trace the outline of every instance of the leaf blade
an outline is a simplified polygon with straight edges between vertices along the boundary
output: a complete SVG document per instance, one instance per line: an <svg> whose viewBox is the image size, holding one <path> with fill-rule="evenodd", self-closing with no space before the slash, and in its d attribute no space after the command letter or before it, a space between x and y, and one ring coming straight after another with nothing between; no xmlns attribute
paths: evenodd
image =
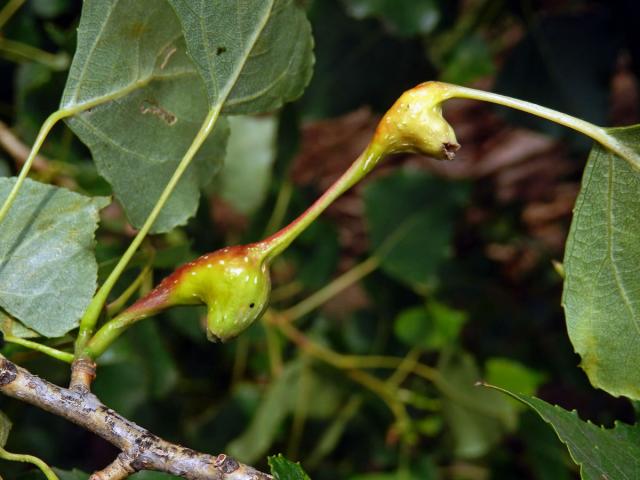
<svg viewBox="0 0 640 480"><path fill-rule="evenodd" d="M123 0L93 1L84 2L78 37L78 48L75 54L61 103L62 110L81 110L66 121L75 134L89 147L100 174L112 185L115 196L122 204L131 223L136 227L141 227L177 167L179 160L192 142L208 112L205 85L187 54L179 21L169 5L152 0ZM197 154L154 224L152 233L164 232L184 223L194 214L198 204L199 190L210 182L222 164L228 128L222 120Z"/></svg>
<svg viewBox="0 0 640 480"><path fill-rule="evenodd" d="M565 312L569 336L576 352L582 357L581 366L594 386L601 388L615 396L623 395L635 399L640 399L640 370L629 367L640 362L640 280L637 275L640 245L636 240L640 231L631 213L640 209L640 176L627 161L597 145L593 148L585 170L580 194L577 200L564 258L565 278L562 302ZM609 134L636 152L640 151L640 126L608 130Z"/></svg>
<svg viewBox="0 0 640 480"><path fill-rule="evenodd" d="M580 419L575 411L570 412L556 405L551 405L539 398L514 393L506 390L498 389L523 403L531 408L544 420L551 425L562 442L568 447L571 457L576 464L580 466L581 478L585 480L594 480L626 478L630 479L637 478L640 467L640 429L637 425L633 426L617 422L613 429L606 429L589 422L585 422Z"/></svg>
<svg viewBox="0 0 640 480"><path fill-rule="evenodd" d="M189 53L205 83L211 108L217 108L227 114L259 113L274 109L300 96L311 77L313 62L311 29L303 11L290 0L219 0L215 2L207 1L169 0L181 21Z"/></svg>
<svg viewBox="0 0 640 480"><path fill-rule="evenodd" d="M98 221L98 210L110 203L107 197L90 198L64 189L26 180L14 205L4 221L0 236L0 306L26 326L47 337L58 337L76 327L78 319L83 313L95 290L97 274L97 265L93 254L94 234ZM0 182L0 199L6 198L16 178L2 178Z"/></svg>

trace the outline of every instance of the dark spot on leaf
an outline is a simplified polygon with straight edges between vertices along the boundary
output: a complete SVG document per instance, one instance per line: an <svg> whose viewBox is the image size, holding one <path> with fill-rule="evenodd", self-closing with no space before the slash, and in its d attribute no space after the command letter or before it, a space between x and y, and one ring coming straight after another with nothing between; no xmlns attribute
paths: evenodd
<svg viewBox="0 0 640 480"><path fill-rule="evenodd" d="M216 55L218 56L226 52L227 50L225 46L219 46L218 48L217 46Z"/></svg>
<svg viewBox="0 0 640 480"><path fill-rule="evenodd" d="M254 308L255 304L256 303L251 302L253 303L250 303L249 307L252 308Z"/></svg>

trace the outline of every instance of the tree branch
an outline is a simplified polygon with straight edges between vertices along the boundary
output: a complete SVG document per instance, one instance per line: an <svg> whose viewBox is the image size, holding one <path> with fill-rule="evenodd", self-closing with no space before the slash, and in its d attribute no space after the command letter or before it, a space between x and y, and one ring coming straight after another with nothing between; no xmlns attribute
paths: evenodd
<svg viewBox="0 0 640 480"><path fill-rule="evenodd" d="M0 355L0 392L6 395L23 401L68 420L94 433L120 449L121 453L115 461L104 469L92 475L91 480L120 480L137 471L144 470L153 470L168 473L189 480L273 480L271 476L244 465L223 454L214 456L198 452L182 446L165 441L107 407L93 394L86 389L68 389L60 387L38 377Z"/></svg>

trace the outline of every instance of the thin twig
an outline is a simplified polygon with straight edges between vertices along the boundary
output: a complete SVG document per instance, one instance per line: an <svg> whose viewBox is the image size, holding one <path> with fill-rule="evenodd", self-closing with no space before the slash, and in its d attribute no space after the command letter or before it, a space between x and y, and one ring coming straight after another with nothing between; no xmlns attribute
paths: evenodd
<svg viewBox="0 0 640 480"><path fill-rule="evenodd" d="M114 463L92 476L93 480L113 480L126 478L123 472L131 473L144 470L152 470L179 476L188 480L274 480L271 476L244 465L223 454L216 457L165 441L107 407L93 394L86 390L62 388L34 375L0 355L0 393L15 398L66 419L101 437L121 450L121 455Z"/></svg>

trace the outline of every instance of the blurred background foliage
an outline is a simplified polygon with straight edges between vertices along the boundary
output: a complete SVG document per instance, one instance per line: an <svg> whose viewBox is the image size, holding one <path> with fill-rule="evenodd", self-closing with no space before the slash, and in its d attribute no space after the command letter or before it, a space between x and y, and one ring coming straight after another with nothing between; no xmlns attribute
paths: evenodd
<svg viewBox="0 0 640 480"><path fill-rule="evenodd" d="M226 452L264 469L266 455L281 451L303 465L313 479L383 480L390 479L572 479L578 474L551 429L529 411L499 393L474 385L479 379L579 411L582 417L609 426L615 419L634 422L634 405L591 388L567 339L560 303L561 281L551 262L560 260L589 142L558 126L472 102L455 101L445 107L463 147L454 163L444 164L410 155L394 158L339 201L275 264L272 310L243 336L225 345L207 343L201 327L202 312L196 308L175 309L160 318L137 325L103 357L94 391L110 406L162 436L210 453ZM306 6L315 37L317 58L314 77L301 100L268 117L235 119L225 168L208 189L196 216L187 226L149 240L121 282L121 291L151 262L155 283L182 262L227 244L256 240L294 218L343 172L369 140L380 114L406 89L433 78L483 88L537 102L606 126L639 123L640 5L636 1L538 0L299 0ZM42 121L57 107L72 55L81 2L72 0L13 0L1 4L0 24L0 175L16 172ZM34 454L60 469L64 480L86 478L81 472L103 467L116 454L110 445L60 419L2 397L0 404L15 424L6 449ZM58 126L48 139L33 177L94 195L109 194L109 185L99 178L85 148L66 126ZM102 279L133 236L120 207L105 209L97 241ZM6 347L6 355L59 384L67 382L68 368L18 348ZM40 478L23 466L2 462L0 470L5 478ZM156 479L168 476L146 473L135 478ZM152 278L145 278L140 290L152 288Z"/></svg>

